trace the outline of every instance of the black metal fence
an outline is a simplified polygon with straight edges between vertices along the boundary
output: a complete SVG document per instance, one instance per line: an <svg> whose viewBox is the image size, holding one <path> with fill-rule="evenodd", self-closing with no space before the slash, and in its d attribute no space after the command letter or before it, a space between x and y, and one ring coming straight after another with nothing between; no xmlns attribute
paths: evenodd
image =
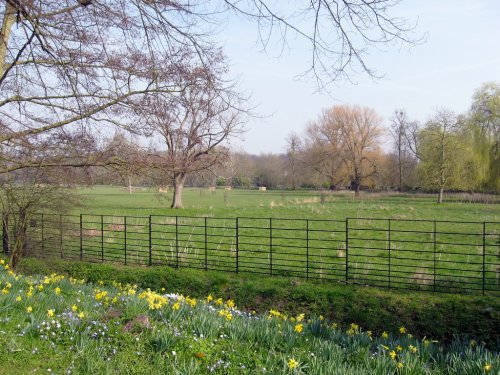
<svg viewBox="0 0 500 375"><path fill-rule="evenodd" d="M340 220L264 218L237 217L233 218L171 216L118 216L85 214L79 215L58 215L40 214L31 220L27 232L27 251L40 256L91 261L146 265L165 265L223 271L259 273L392 288L401 288L432 291L500 294L500 222L475 222L365 218L348 218ZM4 225L4 233L8 233L10 227ZM6 240L4 235L4 250L7 250Z"/></svg>

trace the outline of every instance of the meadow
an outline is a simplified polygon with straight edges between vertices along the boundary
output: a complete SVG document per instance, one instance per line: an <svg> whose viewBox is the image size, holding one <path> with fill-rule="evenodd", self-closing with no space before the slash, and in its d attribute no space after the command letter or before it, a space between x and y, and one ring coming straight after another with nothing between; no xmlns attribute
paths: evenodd
<svg viewBox="0 0 500 375"><path fill-rule="evenodd" d="M207 189L187 189L184 196L185 210L168 209L170 195L142 188L130 194L121 187L95 187L78 190L84 205L69 216L45 215L32 229L43 254L65 258L125 264L159 265L288 276L393 288L406 288L437 291L492 293L500 293L500 204L449 202L437 206L434 196L386 193L366 194L357 200L348 192L334 194L309 191L283 191L219 190L212 192Z"/></svg>
<svg viewBox="0 0 500 375"><path fill-rule="evenodd" d="M297 306L296 313L287 315L275 307L264 314L240 311L231 297L209 293L202 298L185 296L172 290L141 289L136 285L99 282L89 284L82 280L55 274L48 275L26 276L12 272L1 259L0 274L0 353L2 374L48 373L53 374L335 374L476 374L498 373L500 362L499 356L474 339L456 340L446 346L430 337L417 338L404 324L392 330L371 331L354 322L345 325L324 318L306 314Z"/></svg>

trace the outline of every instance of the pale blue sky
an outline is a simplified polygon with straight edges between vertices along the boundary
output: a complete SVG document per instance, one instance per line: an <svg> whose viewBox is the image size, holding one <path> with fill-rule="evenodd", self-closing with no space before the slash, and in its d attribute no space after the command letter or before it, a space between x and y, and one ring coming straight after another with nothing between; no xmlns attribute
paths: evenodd
<svg viewBox="0 0 500 375"><path fill-rule="evenodd" d="M225 44L224 50L230 61L232 75L239 77L241 89L252 94L252 102L257 105L257 113L269 116L262 119L252 119L247 126L248 130L242 141L232 140L233 148L256 154L268 152L285 152L285 139L290 132L302 133L308 120L314 120L322 109L337 104L355 104L373 107L385 120L385 126L396 108L405 108L412 119L424 121L439 107L446 107L458 113L467 111L474 90L486 81L500 81L500 0L403 0L397 9L398 14L418 22L416 32L427 35L425 43L411 47L385 47L383 51L373 50L367 60L369 65L385 78L375 81L365 75L357 75L352 77L356 84L347 83L330 87L330 95L314 93L316 86L312 80L296 78L308 67L309 51L299 42L290 41L289 46L278 59L260 52L259 46L255 43L257 34L255 25L241 20L231 22L220 35ZM279 54L279 49L270 49L270 53Z"/></svg>

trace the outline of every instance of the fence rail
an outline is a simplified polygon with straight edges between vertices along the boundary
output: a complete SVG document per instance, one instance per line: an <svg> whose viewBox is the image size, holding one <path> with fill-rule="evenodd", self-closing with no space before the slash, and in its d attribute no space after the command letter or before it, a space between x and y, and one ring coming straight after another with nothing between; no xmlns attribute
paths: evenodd
<svg viewBox="0 0 500 375"><path fill-rule="evenodd" d="M76 215L38 214L31 219L27 229L26 251L40 256L91 261L146 265L164 265L210 270L278 275L391 288L423 290L438 292L500 294L500 222L476 222L366 218L347 218L343 220L239 217L231 218L176 216L119 216L86 214ZM3 248L6 253L16 234L4 216L3 235Z"/></svg>

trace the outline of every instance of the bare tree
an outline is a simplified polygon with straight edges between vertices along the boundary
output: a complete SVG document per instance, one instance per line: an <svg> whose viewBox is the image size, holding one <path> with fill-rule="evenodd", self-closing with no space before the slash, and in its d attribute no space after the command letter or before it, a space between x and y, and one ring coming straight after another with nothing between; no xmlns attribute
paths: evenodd
<svg viewBox="0 0 500 375"><path fill-rule="evenodd" d="M210 68L213 48L213 25L221 21L224 14L234 13L257 21L260 38L265 49L275 35L285 46L291 33L311 44L311 64L307 71L317 78L320 88L351 75L350 67L359 68L373 76L374 71L365 64L364 57L370 47L393 42L416 42L411 36L412 28L407 21L389 14L399 0L376 0L368 2L348 2L317 0L293 7L284 7L264 1L223 1L117 0L97 1L91 0L35 1L3 0L0 4L1 24L0 47L0 107L1 123L0 142L5 145L20 139L70 125L74 128L85 125L106 123L131 129L135 125L127 120L127 110L131 102L148 93L155 92L166 93L182 89L175 78L188 72L194 57L200 65ZM3 166L3 170L10 170L16 166Z"/></svg>
<svg viewBox="0 0 500 375"><path fill-rule="evenodd" d="M405 177L405 170L409 168L413 164L410 140L412 131L417 128L416 123L410 121L405 110L396 110L391 120L391 130L390 130L394 143L395 152L397 156L399 191L404 191L406 182Z"/></svg>
<svg viewBox="0 0 500 375"><path fill-rule="evenodd" d="M381 133L381 118L372 108L343 105L334 107L323 112L316 123L310 124L307 131L312 145L312 153L319 156L317 160L312 159L312 162L319 162L313 168L326 175L323 165L329 165L329 176L332 182L349 181L351 188L355 191L355 195L359 196L361 186L365 179L372 176L376 173L376 156L380 153L379 144Z"/></svg>
<svg viewBox="0 0 500 375"><path fill-rule="evenodd" d="M149 129L151 135L158 134L167 150L151 155L150 160L152 168L160 168L170 176L174 189L171 208L182 208L182 193L186 177L190 173L206 170L222 163L228 154L228 148L223 146L229 138L238 134L242 131L243 107L241 98L229 87L218 89L220 85L213 83L217 80L218 74L207 75L208 70L199 70L200 75L194 77L186 89L177 95L162 96L158 95L148 95L136 110L139 117L143 119L146 129Z"/></svg>
<svg viewBox="0 0 500 375"><path fill-rule="evenodd" d="M300 155L301 150L302 142L298 134L294 133L290 133L286 140L287 144L287 163L291 173L292 185L292 190L295 190L297 187L297 176L298 168L301 164Z"/></svg>

